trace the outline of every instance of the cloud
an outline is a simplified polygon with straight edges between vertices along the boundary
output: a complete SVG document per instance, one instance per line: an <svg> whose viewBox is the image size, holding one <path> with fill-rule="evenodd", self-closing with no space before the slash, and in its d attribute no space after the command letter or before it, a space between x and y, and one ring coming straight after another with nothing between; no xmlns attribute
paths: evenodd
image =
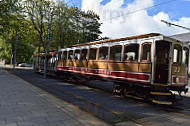
<svg viewBox="0 0 190 126"><path fill-rule="evenodd" d="M143 10L143 8L146 8L154 5L154 1L152 0L135 0L131 3L130 3L125 7L121 6L124 4L124 0L112 0L104 5L100 3L104 0L82 0L82 10L92 10L96 13L100 15L101 21L103 23L101 27L101 31L103 32L102 36L107 36L113 38L124 37L133 35L144 34L154 32L160 33L166 35L170 35L184 32L188 32L185 30L183 30L179 28L173 27L169 27L165 24L161 22L161 20L165 20L171 22L181 25L186 26L190 26L190 17L181 17L178 21L172 20L170 19L169 15L163 12L160 12L152 16L148 15L148 13L146 9ZM124 16L122 16L124 14L128 14ZM113 18L115 17L120 17L118 18ZM111 19L112 20L107 20L107 19Z"/></svg>

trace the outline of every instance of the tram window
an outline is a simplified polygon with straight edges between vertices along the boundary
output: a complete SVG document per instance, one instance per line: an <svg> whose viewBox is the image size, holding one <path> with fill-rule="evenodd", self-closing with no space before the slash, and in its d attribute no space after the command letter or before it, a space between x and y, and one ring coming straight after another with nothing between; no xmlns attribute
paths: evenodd
<svg viewBox="0 0 190 126"><path fill-rule="evenodd" d="M62 58L62 52L58 52L58 59L61 60Z"/></svg>
<svg viewBox="0 0 190 126"><path fill-rule="evenodd" d="M90 48L89 59L90 60L96 60L96 55L97 49L93 48L91 50Z"/></svg>
<svg viewBox="0 0 190 126"><path fill-rule="evenodd" d="M139 45L137 44L129 44L131 45L126 45L125 49L124 60L133 61L138 59L138 55Z"/></svg>
<svg viewBox="0 0 190 126"><path fill-rule="evenodd" d="M68 59L71 59L69 60L73 59L73 50L70 50L69 52Z"/></svg>
<svg viewBox="0 0 190 126"><path fill-rule="evenodd" d="M58 54L56 54L55 57L55 61L59 60L58 59Z"/></svg>
<svg viewBox="0 0 190 126"><path fill-rule="evenodd" d="M63 54L62 59L65 60L67 59L67 51L64 51Z"/></svg>
<svg viewBox="0 0 190 126"><path fill-rule="evenodd" d="M151 61L151 44L146 44L148 43L142 45L142 59L140 60L145 61Z"/></svg>
<svg viewBox="0 0 190 126"><path fill-rule="evenodd" d="M115 47L111 47L110 52L110 60L121 61L121 56L122 46L113 46Z"/></svg>
<svg viewBox="0 0 190 126"><path fill-rule="evenodd" d="M87 60L87 54L88 50L87 49L83 49L81 52L81 60Z"/></svg>
<svg viewBox="0 0 190 126"><path fill-rule="evenodd" d="M183 55L182 62L182 63L188 65L189 55L189 49L186 47L184 47L183 49L183 53L182 57Z"/></svg>
<svg viewBox="0 0 190 126"><path fill-rule="evenodd" d="M37 59L38 57L37 62L38 67L40 64L40 57L38 55Z"/></svg>
<svg viewBox="0 0 190 126"><path fill-rule="evenodd" d="M75 50L74 59L79 60L80 58L80 50Z"/></svg>
<svg viewBox="0 0 190 126"><path fill-rule="evenodd" d="M103 47L99 49L99 58L97 59L102 60L107 60L108 56L108 47Z"/></svg>
<svg viewBox="0 0 190 126"><path fill-rule="evenodd" d="M173 54L174 52L173 57L173 62L176 63L180 63L181 62L181 58L182 48L181 46L176 44L175 46L174 44L174 50Z"/></svg>
<svg viewBox="0 0 190 126"><path fill-rule="evenodd" d="M63 52L61 51L62 52L58 52L58 59L61 60L63 59Z"/></svg>

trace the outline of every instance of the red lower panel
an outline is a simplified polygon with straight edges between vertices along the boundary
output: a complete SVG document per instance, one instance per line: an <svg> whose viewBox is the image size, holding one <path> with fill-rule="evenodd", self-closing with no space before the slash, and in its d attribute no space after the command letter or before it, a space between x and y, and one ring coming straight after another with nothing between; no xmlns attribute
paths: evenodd
<svg viewBox="0 0 190 126"><path fill-rule="evenodd" d="M131 78L142 80L149 80L150 79L150 75L146 74L133 73L119 72L112 72L111 75L114 76L120 77Z"/></svg>
<svg viewBox="0 0 190 126"><path fill-rule="evenodd" d="M78 73L91 75L94 76L92 75L100 76L106 78L121 80L127 81L136 82L147 84L150 84L151 76L151 74L149 73L128 72L122 71L117 71L119 72L105 70L93 69L84 68L70 67L66 67L58 66L58 70L63 71L77 72Z"/></svg>
<svg viewBox="0 0 190 126"><path fill-rule="evenodd" d="M184 76L172 75L172 86L183 86L184 84L184 86L188 84L188 77L186 76Z"/></svg>

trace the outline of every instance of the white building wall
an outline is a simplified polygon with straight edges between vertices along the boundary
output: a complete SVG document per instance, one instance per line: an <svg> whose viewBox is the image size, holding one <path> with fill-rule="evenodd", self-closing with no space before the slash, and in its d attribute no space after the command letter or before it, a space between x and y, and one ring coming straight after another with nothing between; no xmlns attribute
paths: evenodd
<svg viewBox="0 0 190 126"><path fill-rule="evenodd" d="M5 65L5 60L1 60L0 58L0 66Z"/></svg>

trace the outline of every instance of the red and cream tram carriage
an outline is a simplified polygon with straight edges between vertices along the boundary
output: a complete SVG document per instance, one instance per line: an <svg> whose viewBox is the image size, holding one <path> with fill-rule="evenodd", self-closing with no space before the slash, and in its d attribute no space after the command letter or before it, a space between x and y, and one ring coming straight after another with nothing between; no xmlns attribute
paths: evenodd
<svg viewBox="0 0 190 126"><path fill-rule="evenodd" d="M114 91L119 92L123 94L133 94L140 97L151 100L153 103L171 105L178 100L172 92L177 91L181 97L181 92L187 92L186 86L188 83L188 78L187 74L189 57L189 46L185 43L176 40L156 33L152 33L148 34L124 38L110 40L106 40L82 44L78 44L66 49L60 49L58 52L59 57L57 67L57 72L60 74L68 72L93 76L99 76L99 77L111 79L116 85Z"/></svg>
<svg viewBox="0 0 190 126"><path fill-rule="evenodd" d="M57 70L57 63L58 57L57 52L51 52L47 55L46 53L39 53L34 55L33 62L33 67L34 71L42 73L44 73L45 61L45 56L47 57L48 61L47 70L48 74L56 74Z"/></svg>

